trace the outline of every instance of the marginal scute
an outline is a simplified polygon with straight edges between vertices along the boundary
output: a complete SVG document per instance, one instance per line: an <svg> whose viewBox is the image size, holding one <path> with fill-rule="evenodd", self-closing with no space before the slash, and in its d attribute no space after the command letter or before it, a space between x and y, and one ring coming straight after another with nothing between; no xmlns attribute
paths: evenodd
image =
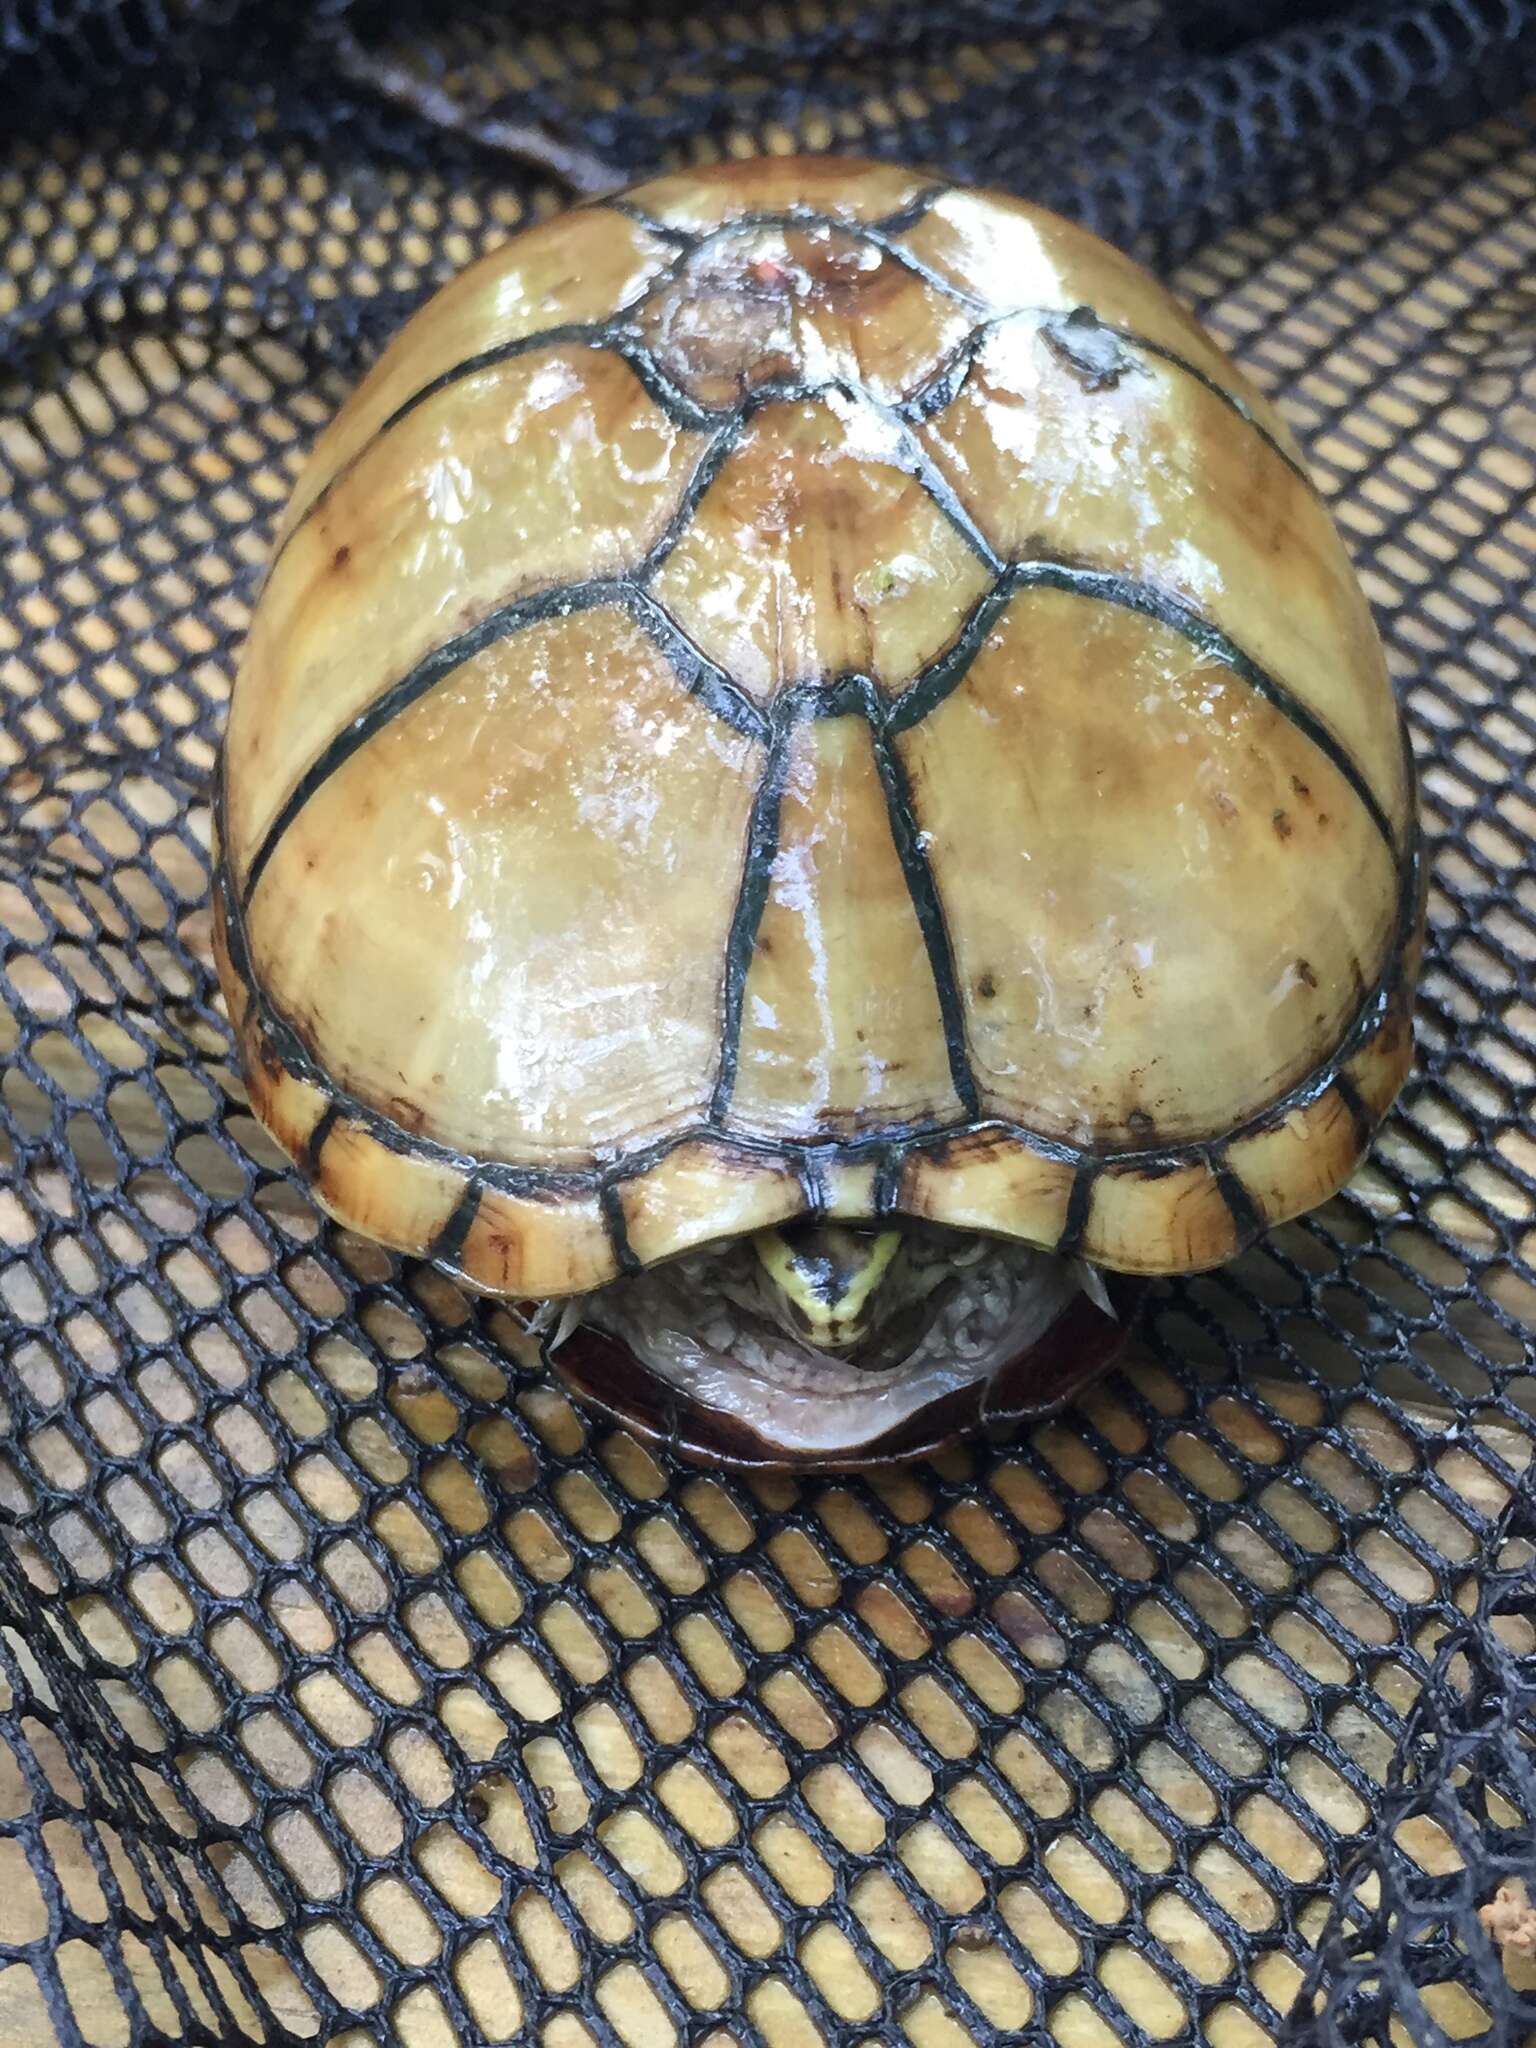
<svg viewBox="0 0 1536 2048"><path fill-rule="evenodd" d="M1356 1120L1337 1085L1305 1104L1293 1107L1268 1125L1233 1139L1226 1149L1227 1164L1266 1223L1275 1224L1303 1213L1329 1197L1349 1174L1359 1154L1359 1134Z"/></svg>
<svg viewBox="0 0 1536 2048"><path fill-rule="evenodd" d="M779 1224L805 1212L806 1202L801 1180L786 1160L719 1140L703 1139L683 1142L646 1170L620 1181L618 1191L629 1249L644 1264L718 1238L739 1236Z"/></svg>
<svg viewBox="0 0 1536 2048"><path fill-rule="evenodd" d="M316 1197L329 1212L341 1216L347 1226L395 1250L413 1256L429 1255L449 1221L466 1185L462 1168L416 1153L406 1153L382 1142L377 1133L362 1121L340 1117L333 1122L317 1152L314 1165Z"/></svg>
<svg viewBox="0 0 1536 2048"><path fill-rule="evenodd" d="M480 1187L474 1214L458 1250L448 1261L471 1286L490 1295L536 1297L582 1293L603 1285L617 1276L620 1267L596 1193L521 1195L488 1185Z"/></svg>
<svg viewBox="0 0 1536 2048"><path fill-rule="evenodd" d="M955 1228L994 1231L1049 1250L1060 1242L1077 1173L1073 1163L1028 1147L994 1129L984 1129L911 1150L906 1157L899 1181L897 1208L905 1215Z"/></svg>
<svg viewBox="0 0 1536 2048"><path fill-rule="evenodd" d="M656 595L697 645L758 700L767 702L787 686L850 674L870 675L885 691L898 692L958 637L972 608L992 582L989 571L918 481L903 430L864 401L833 392L813 400L773 402L750 420L657 579Z"/></svg>
<svg viewBox="0 0 1536 2048"><path fill-rule="evenodd" d="M1379 1029L1344 1065L1342 1072L1357 1094L1368 1117L1375 1122L1385 1115L1407 1078L1413 1062L1413 1044L1411 1012L1406 991L1400 991L1390 1005Z"/></svg>
<svg viewBox="0 0 1536 2048"><path fill-rule="evenodd" d="M1238 1227L1210 1163L1201 1160L1175 1167L1122 1165L1106 1166L1094 1174L1080 1250L1091 1261L1115 1271L1139 1274L1200 1271L1222 1263L1239 1248Z"/></svg>
<svg viewBox="0 0 1536 2048"><path fill-rule="evenodd" d="M815 1169L820 1185L820 1208L827 1217L838 1220L863 1221L875 1216L879 1210L881 1169L873 1159L855 1159L817 1161Z"/></svg>
<svg viewBox="0 0 1536 2048"><path fill-rule="evenodd" d="M331 1105L331 1097L323 1088L289 1070L253 1015L239 1034L252 1111L289 1158L300 1163L306 1158L310 1140Z"/></svg>

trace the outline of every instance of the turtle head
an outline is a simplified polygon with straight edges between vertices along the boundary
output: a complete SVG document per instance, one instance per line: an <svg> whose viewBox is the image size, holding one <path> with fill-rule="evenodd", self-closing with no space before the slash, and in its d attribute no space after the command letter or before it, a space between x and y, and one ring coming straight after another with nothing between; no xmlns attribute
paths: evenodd
<svg viewBox="0 0 1536 2048"><path fill-rule="evenodd" d="M861 1343L880 1323L885 1307L881 1292L902 1243L902 1233L893 1229L873 1230L832 1223L763 1229L752 1238L753 1250L771 1286L769 1304L783 1329L820 1350L844 1353Z"/></svg>
<svg viewBox="0 0 1536 2048"><path fill-rule="evenodd" d="M1051 1251L919 1220L832 1223L807 1220L714 1241L624 1277L572 1303L547 1342L566 1376L642 1428L686 1431L676 1441L747 1464L847 1461L869 1444L889 1446L922 1416L951 1434L960 1413L1003 1415L1050 1406L1119 1344L1122 1329L1096 1275ZM1073 1303L1081 1290L1095 1297L1086 1332ZM1038 1356L1043 1377L1039 1400L1032 1393L1031 1369ZM1071 1338L1046 1341L1071 1312Z"/></svg>

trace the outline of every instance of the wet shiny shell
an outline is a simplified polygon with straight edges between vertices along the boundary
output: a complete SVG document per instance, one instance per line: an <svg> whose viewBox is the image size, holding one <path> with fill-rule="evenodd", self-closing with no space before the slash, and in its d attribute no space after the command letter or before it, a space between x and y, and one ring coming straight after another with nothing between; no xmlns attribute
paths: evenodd
<svg viewBox="0 0 1536 2048"><path fill-rule="evenodd" d="M256 1111L344 1223L512 1295L577 1291L695 1244L805 1214L902 1215L1017 1236L1136 1273L1203 1267L1333 1192L1354 1167L1406 1074L1417 899L1411 769L1377 637L1336 532L1280 419L1190 317L1128 259L1043 211L896 168L816 160L755 162L665 178L528 230L463 274L411 321L321 438L285 517L230 711L220 802L219 946Z"/></svg>

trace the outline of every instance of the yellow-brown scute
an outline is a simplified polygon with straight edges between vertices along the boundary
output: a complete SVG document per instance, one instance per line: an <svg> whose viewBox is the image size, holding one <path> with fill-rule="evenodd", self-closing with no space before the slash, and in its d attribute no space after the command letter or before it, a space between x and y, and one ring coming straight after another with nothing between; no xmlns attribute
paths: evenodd
<svg viewBox="0 0 1536 2048"><path fill-rule="evenodd" d="M1410 808L1405 759L1376 628L1333 522L1314 490L1205 383L1154 355L1144 355L1114 386L1087 392L1032 317L1011 319L990 334L953 402L917 428L917 438L999 554L1017 558L1037 552L1140 578L1185 603L1281 681L1351 753L1399 831Z"/></svg>
<svg viewBox="0 0 1536 2048"><path fill-rule="evenodd" d="M657 578L657 595L696 645L759 701L768 702L790 685L848 674L870 674L886 691L897 692L950 645L993 578L915 476L904 430L866 402L832 391L815 400L768 404L750 421Z"/></svg>
<svg viewBox="0 0 1536 2048"><path fill-rule="evenodd" d="M1039 209L892 167L824 161L726 165L670 176L512 238L409 323L323 437L294 497L230 707L222 849L232 913L225 978L259 1110L341 1218L500 1290L560 1293L802 1215L921 1218L1148 1270L1212 1263L1257 1227L1324 1197L1349 1171L1407 1068L1404 877L1413 835L1409 770L1371 615L1283 424L1176 303L1124 257Z"/></svg>
<svg viewBox="0 0 1536 2048"><path fill-rule="evenodd" d="M230 717L229 758L241 764L229 787L230 852L239 871L301 772L378 694L431 652L508 603L544 589L625 571L660 537L683 494L708 437L668 419L618 356L565 346L520 356L442 389L367 448L290 541L255 616ZM334 572L335 554L348 547L344 576Z"/></svg>
<svg viewBox="0 0 1536 2048"><path fill-rule="evenodd" d="M745 991L733 1120L759 1136L795 1138L809 1125L818 1135L852 1137L864 1129L960 1113L947 1062L943 1023L921 930L891 837L869 726L862 717L848 716L802 724L794 736L768 893Z"/></svg>
<svg viewBox="0 0 1536 2048"><path fill-rule="evenodd" d="M394 413L455 367L495 349L515 346L558 326L604 319L637 300L665 274L674 253L663 239L623 216L579 211L523 231L514 241L478 260L443 288L402 330L318 440L278 529L278 544L290 537L323 491L383 431Z"/></svg>
<svg viewBox="0 0 1536 2048"><path fill-rule="evenodd" d="M1390 941L1397 900L1392 855L1356 795L1283 714L1170 627L1063 592L1037 589L1016 596L950 699L897 743L907 760L966 1000L968 1044L986 1110L1075 1144L1152 1147L1228 1130L1306 1075L1352 1016ZM1311 980L1296 971L1298 936L1305 935ZM1038 745L1004 744L1002 734L1039 734ZM1273 816L1287 807L1291 833L1277 838Z"/></svg>
<svg viewBox="0 0 1536 2048"><path fill-rule="evenodd" d="M687 1127L705 1112L718 1055L717 986L750 809L750 746L683 690L648 637L617 611L554 620L493 644L389 725L326 783L293 823L253 902L250 937L278 1007L325 1019L323 1059L337 1083L369 1103L405 1092L421 1105L426 1136L478 1156L560 1165ZM328 886L313 885L310 853Z"/></svg>

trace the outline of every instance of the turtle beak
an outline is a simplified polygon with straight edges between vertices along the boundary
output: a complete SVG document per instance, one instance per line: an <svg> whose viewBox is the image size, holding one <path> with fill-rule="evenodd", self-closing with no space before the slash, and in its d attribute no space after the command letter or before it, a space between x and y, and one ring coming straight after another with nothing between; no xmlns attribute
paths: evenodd
<svg viewBox="0 0 1536 2048"><path fill-rule="evenodd" d="M878 1321L882 1287L902 1242L899 1230L872 1231L834 1224L794 1226L761 1231L752 1238L754 1251L772 1286L782 1326L820 1350L847 1351L864 1340Z"/></svg>

